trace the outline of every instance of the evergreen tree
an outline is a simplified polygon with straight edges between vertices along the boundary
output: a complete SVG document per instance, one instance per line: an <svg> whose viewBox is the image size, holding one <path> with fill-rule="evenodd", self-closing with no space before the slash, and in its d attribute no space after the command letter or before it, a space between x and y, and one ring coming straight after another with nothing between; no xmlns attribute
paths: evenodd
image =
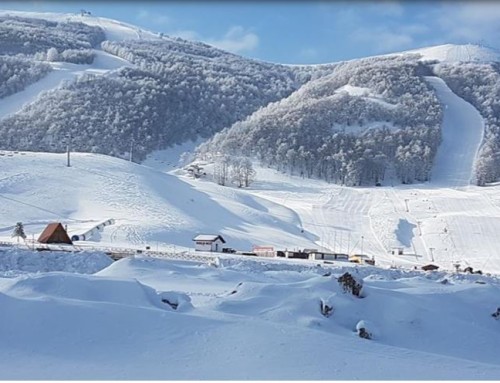
<svg viewBox="0 0 500 383"><path fill-rule="evenodd" d="M24 240L26 239L26 235L24 231L24 227L22 223L23 222L17 222L13 232L12 235L12 237L17 237L17 241L19 242L19 237L20 237Z"/></svg>

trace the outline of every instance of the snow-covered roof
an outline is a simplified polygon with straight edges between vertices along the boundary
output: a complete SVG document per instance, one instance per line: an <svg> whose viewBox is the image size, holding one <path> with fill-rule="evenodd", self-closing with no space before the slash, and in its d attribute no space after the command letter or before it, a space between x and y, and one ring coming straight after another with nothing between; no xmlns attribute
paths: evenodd
<svg viewBox="0 0 500 383"><path fill-rule="evenodd" d="M224 243L226 243L226 241L219 235L215 235L199 234L201 235L197 235L194 239L193 237L193 241L211 241L213 242L219 239Z"/></svg>

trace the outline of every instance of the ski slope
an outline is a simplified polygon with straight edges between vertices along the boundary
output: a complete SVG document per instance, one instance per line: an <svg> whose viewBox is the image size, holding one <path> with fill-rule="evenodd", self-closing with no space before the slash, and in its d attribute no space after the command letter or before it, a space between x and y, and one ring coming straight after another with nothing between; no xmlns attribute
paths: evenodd
<svg viewBox="0 0 500 383"><path fill-rule="evenodd" d="M416 53L421 55L423 60L436 60L442 62L496 62L500 61L500 53L493 49L484 46L472 44L464 44L460 45L454 44L445 44L436 46L428 47L407 51L401 53Z"/></svg>
<svg viewBox="0 0 500 383"><path fill-rule="evenodd" d="M30 85L23 90L1 99L0 106L0 119L5 118L20 111L24 106L33 102L45 92L56 88L66 81L73 81L79 76L86 74L102 75L116 69L133 66L129 62L118 57L99 50L94 50L96 56L92 65L81 65L59 62L55 62L49 63L53 70L40 80Z"/></svg>
<svg viewBox="0 0 500 383"><path fill-rule="evenodd" d="M444 117L441 129L442 133L442 141L438 149L431 174L431 181L433 185L447 187L459 187L468 185L475 182L474 170L476 157L482 141L484 132L484 121L478 111L470 104L453 93L442 79L435 77L426 77L427 81L433 86L442 105Z"/></svg>
<svg viewBox="0 0 500 383"><path fill-rule="evenodd" d="M193 247L192 238L198 234L220 233L228 241L227 246L251 252L253 245L270 246L280 249L316 248L335 252L364 253L374 257L379 265L411 268L431 262L452 271L455 263L492 273L500 273L500 252L496 233L500 232L500 199L497 185L485 188L472 186L453 188L425 184L356 188L328 184L322 181L287 176L271 169L257 167L257 181L248 189L219 186L207 179L191 179L184 171L163 172L162 167L170 168L177 161L167 156L166 150L163 157L150 158L149 162L154 168L102 155L72 153L72 167L67 168L65 154L2 152L0 156L0 240L11 241L10 236L16 222L23 221L28 238L37 238L48 222L59 221L68 226L69 235L79 234L110 218L115 219L115 224L106 227L85 245L143 248L149 246L155 250L188 250ZM393 247L402 247L405 253L399 256L390 254Z"/></svg>

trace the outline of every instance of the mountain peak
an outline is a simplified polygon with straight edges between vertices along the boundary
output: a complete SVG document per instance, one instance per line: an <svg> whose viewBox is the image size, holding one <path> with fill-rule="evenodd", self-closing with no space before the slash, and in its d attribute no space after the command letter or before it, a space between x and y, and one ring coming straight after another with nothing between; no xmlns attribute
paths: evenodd
<svg viewBox="0 0 500 383"><path fill-rule="evenodd" d="M422 55L422 59L429 60L436 60L444 62L485 62L500 61L500 52L494 49L485 46L472 44L464 44L460 45L454 44L446 44L407 51L403 53L417 53Z"/></svg>

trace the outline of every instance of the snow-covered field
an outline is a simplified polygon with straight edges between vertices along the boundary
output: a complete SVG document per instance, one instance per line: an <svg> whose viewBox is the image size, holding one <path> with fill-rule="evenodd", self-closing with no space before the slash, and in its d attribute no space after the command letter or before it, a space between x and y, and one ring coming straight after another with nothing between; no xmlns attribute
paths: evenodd
<svg viewBox="0 0 500 383"><path fill-rule="evenodd" d="M293 262L275 262L244 258L222 259L215 265L139 257L120 260L92 275L84 274L86 270L12 274L0 279L0 301L3 306L0 351L0 378L5 379L216 379L286 379L290 380L381 379L498 379L500 372L498 358L499 322L491 316L498 302L499 281L495 278L397 270L384 270L373 267L346 267ZM344 292L336 279L347 270L360 280L364 278L363 299ZM372 336L372 340L360 339L355 328L361 320ZM329 317L321 315L321 301L334 309ZM18 250L18 263L29 256ZM57 254L47 253L47 262Z"/></svg>
<svg viewBox="0 0 500 383"><path fill-rule="evenodd" d="M253 243L285 248L323 248L335 251L374 255L380 267L360 266L342 262L266 259L223 254L197 262L137 256L114 262L96 250L81 253L35 252L7 248L0 253L0 301L4 308L0 330L0 377L4 379L449 379L499 379L498 351L500 322L491 316L498 307L500 259L496 246L500 212L497 186L482 188L471 186L444 188L428 184L353 189L281 174L269 169L258 168L258 179L249 190L221 187L207 180L193 180L179 171L161 172L175 162L166 151L148 159L149 167L106 156L72 153L72 167L66 167L65 154L3 152L0 158L0 240L16 242L10 237L15 222L22 220L29 238L36 237L48 222L60 221L68 225L69 234L80 233L111 217L116 221L79 246L144 248L148 245L167 252L191 251L193 236L198 233L221 233L231 247L249 251ZM336 279L347 271L365 283L362 300L342 291ZM453 274L455 260L494 275ZM447 271L426 273L412 268L433 261ZM362 320L374 338L368 341L357 336L356 326ZM406 248L402 256L393 256L388 252L394 244ZM333 308L331 317L321 315L321 301Z"/></svg>

